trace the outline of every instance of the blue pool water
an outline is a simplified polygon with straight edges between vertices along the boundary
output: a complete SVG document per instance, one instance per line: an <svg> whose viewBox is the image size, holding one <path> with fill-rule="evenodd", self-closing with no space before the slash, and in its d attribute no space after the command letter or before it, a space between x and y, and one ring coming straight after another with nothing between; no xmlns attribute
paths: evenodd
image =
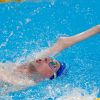
<svg viewBox="0 0 100 100"><path fill-rule="evenodd" d="M99 8L100 1L98 0L48 0L50 1L45 0L44 1L38 2L34 2L12 3L1 3L0 6L0 61L5 63L9 61L9 62L24 61L32 56L37 52L38 52L46 47L51 46L56 41L58 37L63 36L70 36L81 32L95 25L100 23L100 6ZM79 96L78 91L83 95L87 95L92 93L96 96L100 97L99 92L95 94L100 88L100 34L96 35L69 48L64 50L55 57L57 59L66 63L70 68L69 72L64 72L64 74L60 77L51 81L44 81L40 83L35 86L30 87L24 90L16 92L12 92L4 96L0 94L0 98L11 100L57 100L59 97L67 95L67 96L71 97L74 95L72 94L77 95ZM73 94L70 92L73 91Z"/></svg>

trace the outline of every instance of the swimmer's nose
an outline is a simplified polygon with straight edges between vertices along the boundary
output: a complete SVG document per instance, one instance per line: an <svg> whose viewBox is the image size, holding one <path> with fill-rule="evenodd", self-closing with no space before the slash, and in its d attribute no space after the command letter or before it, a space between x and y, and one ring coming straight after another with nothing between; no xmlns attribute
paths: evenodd
<svg viewBox="0 0 100 100"><path fill-rule="evenodd" d="M50 62L50 58L45 58L43 59L38 59L37 58L36 63L43 63L41 62L49 63Z"/></svg>
<svg viewBox="0 0 100 100"><path fill-rule="evenodd" d="M37 59L36 61L37 63L41 63L42 61L42 59Z"/></svg>

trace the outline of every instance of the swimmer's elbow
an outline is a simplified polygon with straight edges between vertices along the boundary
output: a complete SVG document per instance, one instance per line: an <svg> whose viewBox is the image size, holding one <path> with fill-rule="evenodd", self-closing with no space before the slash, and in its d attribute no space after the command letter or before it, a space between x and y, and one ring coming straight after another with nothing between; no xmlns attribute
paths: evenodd
<svg viewBox="0 0 100 100"><path fill-rule="evenodd" d="M63 48L67 48L74 44L75 43L73 39L71 38L73 37L61 37L57 40L59 41L59 46L61 43L62 47Z"/></svg>

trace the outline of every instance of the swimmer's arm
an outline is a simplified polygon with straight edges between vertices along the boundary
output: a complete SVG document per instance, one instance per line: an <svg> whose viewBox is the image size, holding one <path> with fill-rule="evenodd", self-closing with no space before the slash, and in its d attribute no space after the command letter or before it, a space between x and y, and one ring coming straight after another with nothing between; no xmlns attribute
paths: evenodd
<svg viewBox="0 0 100 100"><path fill-rule="evenodd" d="M14 75L15 74L10 73L4 69L2 68L0 68L0 80L4 81L10 84L16 85L27 86L25 87L35 85L35 82L31 80L27 79L23 79Z"/></svg>
<svg viewBox="0 0 100 100"><path fill-rule="evenodd" d="M73 36L67 37L60 37L55 44L51 47L45 50L41 53L43 57L44 55L44 57L47 56L53 55L54 56L58 53L64 49L69 47L73 45L73 44L77 44L76 43L84 40L94 35L99 32L100 32L100 25L98 25L90 29L88 29L88 30L81 33L77 34Z"/></svg>

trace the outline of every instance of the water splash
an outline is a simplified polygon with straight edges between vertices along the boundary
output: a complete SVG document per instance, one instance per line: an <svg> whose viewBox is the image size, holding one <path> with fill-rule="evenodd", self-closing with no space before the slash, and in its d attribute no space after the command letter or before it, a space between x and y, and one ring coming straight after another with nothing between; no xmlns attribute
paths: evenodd
<svg viewBox="0 0 100 100"><path fill-rule="evenodd" d="M98 91L99 93L98 89L94 90L91 94L86 91L86 90L79 88L76 88L72 89L72 91L70 92L71 93L65 96L63 96L57 99L58 100L96 100L97 96Z"/></svg>

